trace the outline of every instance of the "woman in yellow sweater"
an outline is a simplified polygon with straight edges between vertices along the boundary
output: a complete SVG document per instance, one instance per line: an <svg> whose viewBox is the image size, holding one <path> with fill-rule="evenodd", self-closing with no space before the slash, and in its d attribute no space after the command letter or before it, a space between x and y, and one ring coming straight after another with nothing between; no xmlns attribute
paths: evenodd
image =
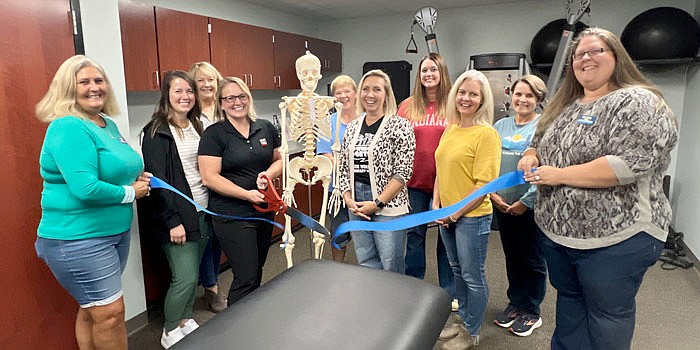
<svg viewBox="0 0 700 350"><path fill-rule="evenodd" d="M498 176L501 156L499 135L492 126L494 105L489 82L483 74L470 69L458 77L448 96L447 109L448 124L435 154L437 175L434 190L433 208L446 207L458 202ZM458 211L439 221L441 235L455 279L455 293L459 302L459 311L463 324L447 325L440 335L440 340L450 340L443 344L443 349L467 349L478 343L480 330L488 299L488 292L484 267L493 209L488 194L472 201Z"/></svg>

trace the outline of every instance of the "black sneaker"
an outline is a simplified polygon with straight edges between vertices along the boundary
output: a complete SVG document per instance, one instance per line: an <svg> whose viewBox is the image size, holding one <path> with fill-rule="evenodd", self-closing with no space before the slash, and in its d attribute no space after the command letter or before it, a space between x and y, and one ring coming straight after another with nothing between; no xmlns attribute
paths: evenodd
<svg viewBox="0 0 700 350"><path fill-rule="evenodd" d="M542 321L541 317L531 314L521 314L508 330L514 334L522 337L529 336L534 330L538 328L542 325Z"/></svg>
<svg viewBox="0 0 700 350"><path fill-rule="evenodd" d="M494 320L494 324L495 324L501 327L506 328L510 327L520 315L517 309L511 305L508 305L505 310L497 314Z"/></svg>

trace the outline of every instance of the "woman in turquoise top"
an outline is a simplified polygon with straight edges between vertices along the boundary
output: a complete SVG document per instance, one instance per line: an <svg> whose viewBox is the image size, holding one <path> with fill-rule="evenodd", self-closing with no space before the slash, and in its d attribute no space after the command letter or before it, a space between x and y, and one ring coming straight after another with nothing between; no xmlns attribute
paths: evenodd
<svg viewBox="0 0 700 350"><path fill-rule="evenodd" d="M497 220L504 254L508 282L507 295L509 303L504 310L495 316L494 323L519 336L528 336L537 328L541 326L540 307L545 295L547 274L544 254L537 239L538 233L533 210L536 193L536 185L522 184L490 194L494 209L494 215ZM503 118L496 122L494 127L498 132L501 139L501 175L517 170L517 165L524 151L529 147L536 130L539 115L536 111L537 107L544 102L547 91L545 83L535 75L524 75L515 81L511 87L514 116Z"/></svg>
<svg viewBox="0 0 700 350"><path fill-rule="evenodd" d="M44 260L60 284L75 298L79 305L75 329L78 346L82 349L106 348L115 349L127 349L127 342L121 282L121 274L125 268L129 247L129 231L133 216L132 202L136 199L148 195L150 174L143 173L143 163L139 155L128 145L115 124L108 116L120 113L110 84L102 66L81 54L68 59L59 67L46 94L36 106L37 118L49 123L39 160L43 186L41 205L42 214L35 246L38 256Z"/></svg>

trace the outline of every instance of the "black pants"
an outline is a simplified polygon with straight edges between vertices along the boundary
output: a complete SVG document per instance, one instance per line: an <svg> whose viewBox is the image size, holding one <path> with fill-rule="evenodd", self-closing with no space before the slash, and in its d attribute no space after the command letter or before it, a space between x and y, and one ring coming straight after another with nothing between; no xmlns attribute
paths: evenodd
<svg viewBox="0 0 700 350"><path fill-rule="evenodd" d="M507 292L510 304L520 311L540 316L540 305L545 296L547 272L544 254L538 239L538 229L534 219L534 211L529 209L521 215L515 216L494 210L498 223L501 240L506 261L506 269L509 286Z"/></svg>
<svg viewBox="0 0 700 350"><path fill-rule="evenodd" d="M232 269L233 279L228 295L228 306L239 300L260 286L265 262L267 257L273 226L268 223L257 221L243 221L214 218L214 229L215 233ZM267 219L272 219L272 215L266 215Z"/></svg>

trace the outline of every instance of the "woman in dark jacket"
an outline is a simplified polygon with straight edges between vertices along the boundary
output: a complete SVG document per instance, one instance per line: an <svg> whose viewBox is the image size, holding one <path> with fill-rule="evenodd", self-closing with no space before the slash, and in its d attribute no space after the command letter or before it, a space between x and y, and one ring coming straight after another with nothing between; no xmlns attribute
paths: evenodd
<svg viewBox="0 0 700 350"><path fill-rule="evenodd" d="M143 130L142 152L146 169L191 198L203 207L207 207L208 197L208 189L202 183L197 164L197 150L203 127L200 117L201 111L196 96L196 84L185 71L170 71L164 76L160 100L151 120ZM212 233L210 217L183 198L168 190L153 188L151 204L153 233L161 243L168 261L172 275L164 306L165 322L160 344L167 349L199 326L192 317L200 261L208 238Z"/></svg>

